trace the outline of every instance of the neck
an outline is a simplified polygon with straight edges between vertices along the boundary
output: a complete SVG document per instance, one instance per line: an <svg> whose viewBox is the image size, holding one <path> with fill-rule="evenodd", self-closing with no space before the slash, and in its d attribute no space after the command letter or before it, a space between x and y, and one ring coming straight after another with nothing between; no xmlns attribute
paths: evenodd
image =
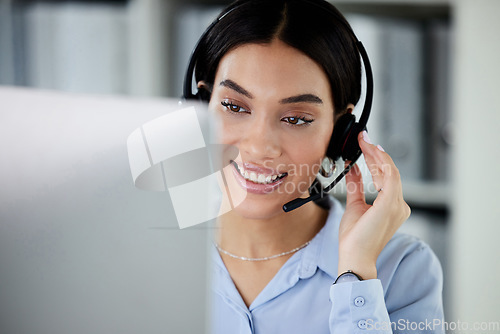
<svg viewBox="0 0 500 334"><path fill-rule="evenodd" d="M253 219L241 216L234 210L219 218L218 224L219 228L217 238L217 243L224 249L234 254L247 257L256 258L271 256L277 254L293 249L312 239L319 231L324 226L328 212L312 203L288 213L283 212L269 218L263 219Z"/></svg>

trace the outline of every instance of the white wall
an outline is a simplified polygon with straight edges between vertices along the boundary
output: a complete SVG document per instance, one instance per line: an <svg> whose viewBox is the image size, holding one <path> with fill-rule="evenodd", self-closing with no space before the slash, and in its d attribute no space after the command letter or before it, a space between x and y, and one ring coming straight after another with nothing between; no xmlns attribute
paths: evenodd
<svg viewBox="0 0 500 334"><path fill-rule="evenodd" d="M129 94L137 96L165 96L169 90L168 84L169 80L170 72L168 65L170 61L171 52L169 52L169 39L171 32L171 22L173 3L172 1L159 0L138 0L134 1L130 1L128 6L129 18L128 24L129 30L129 68L130 72L129 87Z"/></svg>
<svg viewBox="0 0 500 334"><path fill-rule="evenodd" d="M499 321L500 279L500 269L498 258L500 254L500 225L499 221L500 211L499 195L500 187L499 169L500 164L499 133L500 117L500 45L498 37L500 30L500 0L458 0L453 2L456 33L455 49L453 110L456 127L455 137L456 143L453 161L453 192L451 228L452 247L450 251L452 258L450 277L446 277L445 284L451 284L453 319L449 321Z"/></svg>

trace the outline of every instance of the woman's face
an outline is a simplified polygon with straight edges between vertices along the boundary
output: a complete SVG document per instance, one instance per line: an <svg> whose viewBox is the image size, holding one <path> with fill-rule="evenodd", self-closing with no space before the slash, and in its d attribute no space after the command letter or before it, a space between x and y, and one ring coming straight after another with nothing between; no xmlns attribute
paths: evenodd
<svg viewBox="0 0 500 334"><path fill-rule="evenodd" d="M265 219L283 213L282 207L286 202L306 194L318 171L319 165L325 154L333 128L333 103L327 76L319 65L303 53L279 40L275 40L269 44L245 44L227 53L222 59L217 70L210 102L210 109L218 114L221 122L220 139L222 143L237 147L240 153L224 171L227 184L232 198L245 198L235 210L242 216L252 219Z"/></svg>

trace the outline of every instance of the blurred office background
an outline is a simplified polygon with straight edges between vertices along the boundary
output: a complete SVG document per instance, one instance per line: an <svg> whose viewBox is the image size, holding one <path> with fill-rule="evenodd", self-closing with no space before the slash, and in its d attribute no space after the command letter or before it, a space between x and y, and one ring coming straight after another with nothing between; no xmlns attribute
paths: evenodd
<svg viewBox="0 0 500 334"><path fill-rule="evenodd" d="M497 34L500 30L500 2L496 0L338 0L332 1L349 19L356 33L367 49L374 69L375 81L374 106L369 124L370 136L390 153L401 171L406 199L412 208L412 216L401 230L419 236L431 245L444 267L446 316L448 321L499 321L498 311L500 268L495 257L500 253L500 228L495 218L500 216L500 206L496 203L500 183L497 176L500 154L497 145L500 135L496 127L500 122L500 95L497 88L500 75L500 45ZM168 1L160 0L59 1L37 0L1 0L0 7L0 84L32 87L93 94L113 94L148 97L180 97L184 73L190 53L201 33L227 2L215 0Z"/></svg>

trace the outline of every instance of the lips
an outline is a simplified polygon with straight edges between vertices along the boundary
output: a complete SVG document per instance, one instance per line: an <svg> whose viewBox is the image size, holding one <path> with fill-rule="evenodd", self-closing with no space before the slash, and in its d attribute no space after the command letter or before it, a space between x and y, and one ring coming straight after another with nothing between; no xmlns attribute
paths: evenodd
<svg viewBox="0 0 500 334"><path fill-rule="evenodd" d="M234 167L234 173L240 186L249 192L262 194L271 192L277 188L282 183L284 178L289 174L287 172L283 173L267 168L246 163L242 164L231 160L231 163Z"/></svg>
<svg viewBox="0 0 500 334"><path fill-rule="evenodd" d="M246 166L242 166L232 160L231 162L236 169L243 178L249 181L260 184L270 184L276 181L276 180L284 178L288 173L276 173L271 170L260 167L255 167L247 165Z"/></svg>

